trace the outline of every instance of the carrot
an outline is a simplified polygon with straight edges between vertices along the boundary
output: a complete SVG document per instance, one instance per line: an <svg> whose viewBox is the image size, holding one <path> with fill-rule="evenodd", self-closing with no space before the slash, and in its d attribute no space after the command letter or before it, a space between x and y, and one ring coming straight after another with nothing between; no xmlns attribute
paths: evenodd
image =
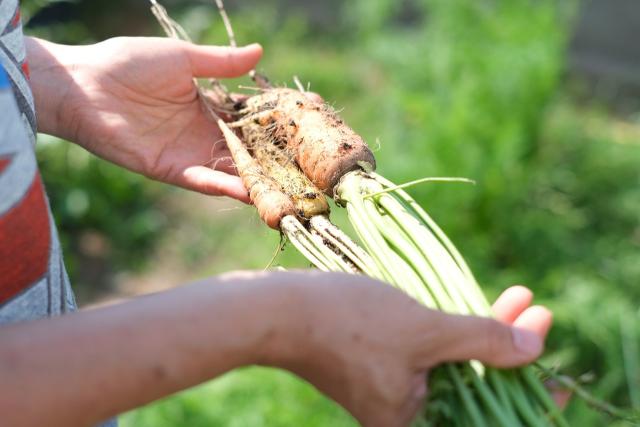
<svg viewBox="0 0 640 427"><path fill-rule="evenodd" d="M280 139L275 139L268 129L251 121L241 127L245 143L266 175L273 179L279 186L280 190L290 198L294 205L298 217L307 220L315 216L329 213L329 206L323 193L304 175L295 162L293 153L288 148L286 142Z"/></svg>
<svg viewBox="0 0 640 427"><path fill-rule="evenodd" d="M295 215L296 211L294 204L288 196L281 191L278 185L272 178L268 177L255 159L251 156L241 140L237 136L226 124L222 119L217 119L217 123L225 138L232 157L244 185L249 192L250 199L257 209L261 219L271 228L278 229L282 218L288 215Z"/></svg>
<svg viewBox="0 0 640 427"><path fill-rule="evenodd" d="M271 139L286 141L287 147L294 155L296 162L311 182L328 195L333 196L334 188L342 176L351 171L359 169L371 170L375 169L375 158L362 138L349 127L343 121L331 107L323 102L311 99L302 92L287 88L272 88L245 100L239 112L246 122L252 120L268 129Z"/></svg>

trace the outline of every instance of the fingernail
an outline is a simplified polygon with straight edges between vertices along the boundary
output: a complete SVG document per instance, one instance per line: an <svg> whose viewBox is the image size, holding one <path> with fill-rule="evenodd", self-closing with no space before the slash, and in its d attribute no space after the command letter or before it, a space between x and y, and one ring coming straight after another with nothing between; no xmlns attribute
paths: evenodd
<svg viewBox="0 0 640 427"><path fill-rule="evenodd" d="M543 345L542 341L538 335L530 331L523 329L514 327L512 330L512 336L514 345L517 350L524 354L528 355L535 356L539 355L542 351L542 347Z"/></svg>
<svg viewBox="0 0 640 427"><path fill-rule="evenodd" d="M261 48L261 45L258 43L251 43L251 44L240 47L243 49L247 49L248 50L250 49Z"/></svg>

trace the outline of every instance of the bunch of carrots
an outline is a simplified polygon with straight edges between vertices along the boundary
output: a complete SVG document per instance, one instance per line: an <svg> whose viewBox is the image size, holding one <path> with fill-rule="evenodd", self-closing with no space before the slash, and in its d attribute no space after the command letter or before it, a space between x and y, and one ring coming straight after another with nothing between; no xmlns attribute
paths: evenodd
<svg viewBox="0 0 640 427"><path fill-rule="evenodd" d="M404 191L374 172L375 160L365 142L324 103L309 97L299 90L280 88L264 88L261 93L249 98L239 107L237 120L228 124L218 120L238 171L263 221L272 228L278 229L317 267L324 270L368 275L396 286L428 307L455 313L491 316L491 308L462 257L447 237L421 207ZM485 367L476 362L444 365L433 377L431 398L441 403L427 406L439 410L424 416L423 421L432 425L491 426L569 426L531 368L503 371ZM361 246L330 222L328 204L324 196L330 196L347 209L349 219L358 236ZM231 128L239 129L238 136Z"/></svg>
<svg viewBox="0 0 640 427"><path fill-rule="evenodd" d="M297 89L272 87L265 78L251 72L260 90L252 96L234 97L216 80L206 92L198 85L205 106L222 131L238 172L261 218L269 227L279 230L313 265L322 270L364 274L392 284L428 307L453 313L492 316L490 306L460 253L427 213L402 189L374 172L376 164L373 154L361 137L348 126L330 106L305 92L299 83ZM486 426L516 427L569 426L531 367L512 370L498 370L473 362L443 365L432 374L430 399L438 404L426 405L430 412L416 422L425 425ZM339 206L346 208L349 218L360 244L330 222L327 197L333 197ZM151 0L152 10L170 36L184 39L187 35L155 0ZM233 34L221 4L217 1L233 45Z"/></svg>

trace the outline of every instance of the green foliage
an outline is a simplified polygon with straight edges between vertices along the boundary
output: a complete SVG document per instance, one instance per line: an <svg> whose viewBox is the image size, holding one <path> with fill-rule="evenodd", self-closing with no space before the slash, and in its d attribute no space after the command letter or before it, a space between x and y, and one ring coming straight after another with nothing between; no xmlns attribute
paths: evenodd
<svg viewBox="0 0 640 427"><path fill-rule="evenodd" d="M351 427L356 425L352 418L337 405L323 398L308 384L285 372L262 368L252 367L237 370L209 383L124 416L120 423L126 427L175 427L179 426L200 427L241 427L245 426L258 427L287 427L291 426L320 427L328 426L343 427Z"/></svg>
<svg viewBox="0 0 640 427"><path fill-rule="evenodd" d="M599 397L623 406L639 405L640 383L637 346L640 269L640 158L639 131L592 106L577 107L564 84L565 46L574 2L515 0L418 0L402 2L387 0L356 0L338 10L333 27L313 32L298 8L293 12L275 2L254 2L230 13L239 43L262 42L266 53L260 68L277 83L290 83L295 74L340 109L346 120L375 148L381 174L398 183L426 176L463 176L477 180L476 187L454 184L424 184L409 191L434 216L466 256L488 294L494 295L511 283L526 283L535 290L538 300L551 306L556 317L544 362L578 378L593 377L587 388ZM349 425L346 416L304 384L285 374L249 369L127 415L123 423L130 426L259 425ZM141 250L152 246L163 219L154 219L138 233L132 227L138 217L163 218L156 205L160 189L94 160L77 170L79 161L65 161L59 144L44 148L43 170L63 236L69 241L77 238L79 227L98 230L115 242L124 260L145 254ZM278 237L265 238L250 211L237 214L209 217L206 223L190 224L202 232L180 248L187 260L211 259L207 272L266 265ZM224 44L226 37L212 6L180 2L177 19L204 42ZM608 425L612 420L574 399L567 411L572 425ZM78 217L83 198L91 200L86 211ZM625 125L631 128L631 137L619 137ZM121 1L110 18L127 9ZM149 20L143 27L159 33Z"/></svg>
<svg viewBox="0 0 640 427"><path fill-rule="evenodd" d="M115 270L140 268L153 246L167 220L166 216L157 204L165 189L139 175L126 172L116 166L96 158L81 148L60 140L40 135L38 158L41 172L45 181L52 210L61 234L66 264L81 299L95 294L111 284L110 279Z"/></svg>

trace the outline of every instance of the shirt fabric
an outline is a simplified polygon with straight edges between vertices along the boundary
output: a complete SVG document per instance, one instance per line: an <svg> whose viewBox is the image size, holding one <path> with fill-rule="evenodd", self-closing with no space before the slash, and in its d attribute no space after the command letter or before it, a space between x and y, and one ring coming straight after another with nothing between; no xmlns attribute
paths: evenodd
<svg viewBox="0 0 640 427"><path fill-rule="evenodd" d="M64 266L58 237L35 158L36 120L33 96L29 84L29 74L17 0L0 0L0 62L6 73L0 103L0 324L29 320L61 314L75 309L75 301Z"/></svg>
<svg viewBox="0 0 640 427"><path fill-rule="evenodd" d="M29 85L29 72L22 29L18 0L0 0L0 327L7 324L59 315L76 309L75 300L64 265L58 236L35 157L35 145L37 129L33 95ZM104 422L100 427L116 427L116 420Z"/></svg>

